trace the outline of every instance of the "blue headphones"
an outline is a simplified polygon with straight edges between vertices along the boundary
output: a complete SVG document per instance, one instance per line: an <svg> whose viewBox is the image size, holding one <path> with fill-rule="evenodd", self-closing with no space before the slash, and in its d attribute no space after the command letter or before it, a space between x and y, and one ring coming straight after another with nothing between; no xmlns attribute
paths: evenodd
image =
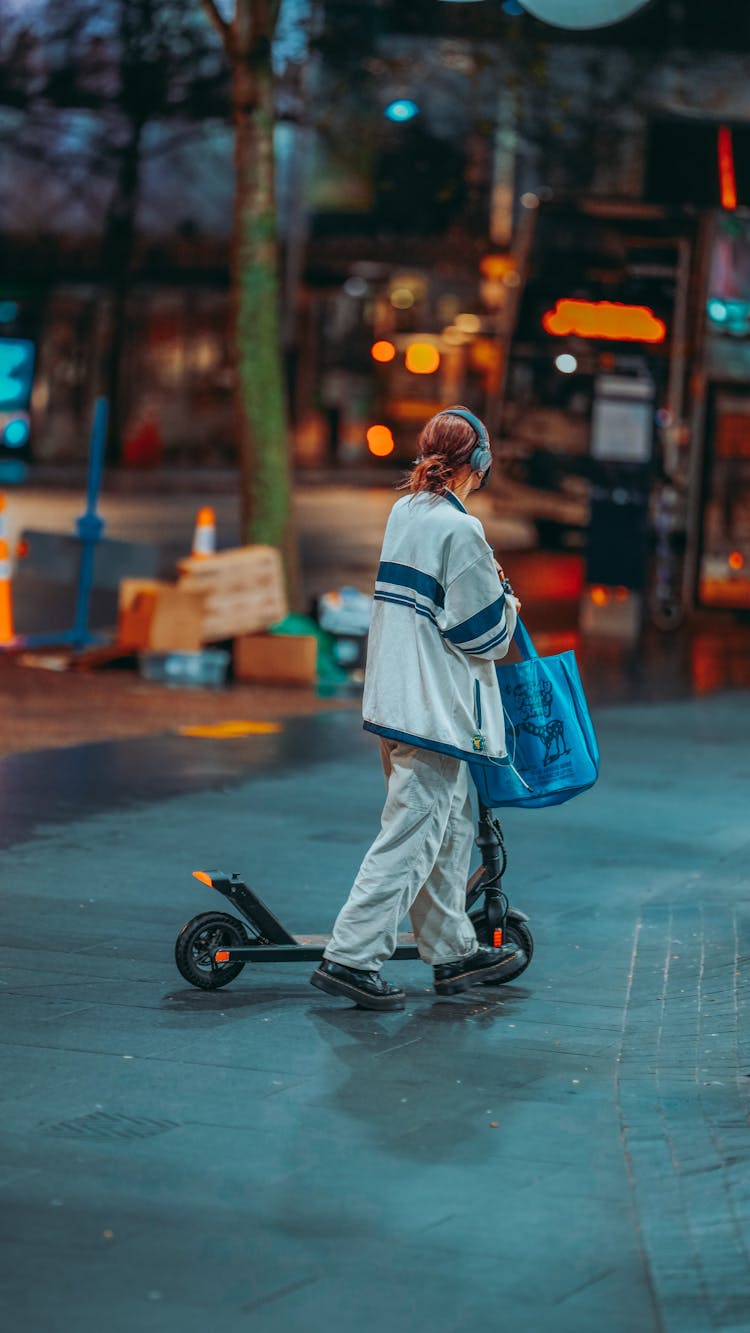
<svg viewBox="0 0 750 1333"><path fill-rule="evenodd" d="M478 441L468 461L472 470L482 474L482 480L479 490L487 484L493 459L491 451L490 441L487 429L483 422L467 409L460 407L452 407L436 414L438 416L453 416L462 418L473 428L477 436Z"/></svg>

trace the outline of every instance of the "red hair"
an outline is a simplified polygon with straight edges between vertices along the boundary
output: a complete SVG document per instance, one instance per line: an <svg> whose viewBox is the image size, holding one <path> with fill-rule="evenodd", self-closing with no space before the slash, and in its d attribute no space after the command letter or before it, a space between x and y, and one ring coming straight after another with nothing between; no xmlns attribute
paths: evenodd
<svg viewBox="0 0 750 1333"><path fill-rule="evenodd" d="M478 442L474 428L461 417L438 414L427 421L418 438L417 458L401 489L409 488L413 494L425 491L436 493L442 491L459 470L468 463Z"/></svg>

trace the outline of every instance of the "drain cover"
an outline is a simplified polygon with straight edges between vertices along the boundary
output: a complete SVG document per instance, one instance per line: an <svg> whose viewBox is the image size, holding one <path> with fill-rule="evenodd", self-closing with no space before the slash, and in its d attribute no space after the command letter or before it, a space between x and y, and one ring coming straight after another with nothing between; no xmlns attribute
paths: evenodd
<svg viewBox="0 0 750 1333"><path fill-rule="evenodd" d="M141 1139L158 1135L178 1126L178 1122L128 1116L121 1114L96 1111L84 1116L44 1126L49 1132L83 1138L103 1140Z"/></svg>

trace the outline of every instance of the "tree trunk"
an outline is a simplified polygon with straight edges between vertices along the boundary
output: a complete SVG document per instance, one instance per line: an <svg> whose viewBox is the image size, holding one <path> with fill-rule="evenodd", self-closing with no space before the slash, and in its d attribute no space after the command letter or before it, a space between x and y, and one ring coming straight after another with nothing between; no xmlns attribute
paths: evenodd
<svg viewBox="0 0 750 1333"><path fill-rule="evenodd" d="M274 183L274 114L270 40L259 36L249 50L235 50L232 62L232 100L235 137L234 157L236 178L231 261L232 317L235 360L235 411L241 491L241 519L243 538L249 543L269 543L283 551L290 605L297 608L300 594L298 556L291 523L291 475L285 414L285 399L280 350L279 284Z"/></svg>

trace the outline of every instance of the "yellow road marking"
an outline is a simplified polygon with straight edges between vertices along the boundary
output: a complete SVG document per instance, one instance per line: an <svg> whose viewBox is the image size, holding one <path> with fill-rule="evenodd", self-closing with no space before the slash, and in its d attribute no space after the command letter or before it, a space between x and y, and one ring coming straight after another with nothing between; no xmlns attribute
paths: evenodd
<svg viewBox="0 0 750 1333"><path fill-rule="evenodd" d="M191 737L218 738L233 738L251 735L260 735L277 733L282 731L282 725L277 722L249 721L238 720L207 724L182 727L177 730L179 735Z"/></svg>

